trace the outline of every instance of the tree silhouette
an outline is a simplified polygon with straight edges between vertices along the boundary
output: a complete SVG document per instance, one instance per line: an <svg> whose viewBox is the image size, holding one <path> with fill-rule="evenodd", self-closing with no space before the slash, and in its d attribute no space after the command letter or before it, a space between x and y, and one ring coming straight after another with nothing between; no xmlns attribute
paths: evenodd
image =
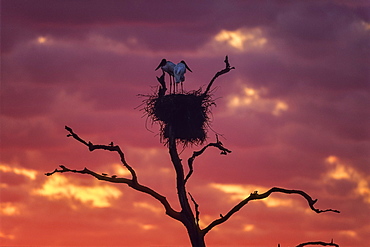
<svg viewBox="0 0 370 247"><path fill-rule="evenodd" d="M193 196L186 190L186 185L193 173L193 166L196 158L201 155L210 147L218 149L221 155L226 155L232 152L226 148L216 135L216 142L209 143L198 151L194 151L192 156L187 160L188 172L185 176L184 164L176 147L181 144L185 146L189 144L202 145L206 138L206 132L208 125L208 113L210 113L209 107L214 103L211 98L210 90L215 80L220 76L229 72L234 69L229 63L227 55L225 59L225 68L217 72L208 85L204 93L200 90L182 94L166 94L165 74L163 73L161 77L156 77L161 86L160 86L157 94L150 97L144 101L145 105L144 109L149 117L151 117L154 122L158 122L161 126L161 138L168 148L171 161L176 174L176 185L179 203L181 208L180 212L174 209L164 195L162 195L154 190L140 183L134 168L126 162L125 155L121 148L112 142L108 145L97 145L83 139L69 127L65 125L65 128L68 133L67 137L71 137L80 142L88 147L89 151L99 150L105 150L115 152L118 154L122 164L131 174L131 178L123 178L95 172L87 168L80 170L70 169L63 165L51 172L44 175L50 176L56 173L61 173L70 172L90 175L98 179L113 183L119 183L126 184L133 189L147 194L158 200L163 206L167 215L173 219L182 223L186 229L191 243L193 247L205 247L205 237L207 233L217 226L227 221L238 211L251 201L264 199L274 193L295 194L299 195L306 200L311 210L317 213L330 212L340 213L334 209L328 209L322 210L315 207L317 199L313 199L310 195L303 191L299 190L274 187L263 193L253 192L233 207L224 215L220 214L219 218L214 219L210 224L203 228L199 225L200 217L199 206ZM332 241L330 242L325 242L319 241L302 243L296 246L298 247L310 245L333 246L340 246Z"/></svg>

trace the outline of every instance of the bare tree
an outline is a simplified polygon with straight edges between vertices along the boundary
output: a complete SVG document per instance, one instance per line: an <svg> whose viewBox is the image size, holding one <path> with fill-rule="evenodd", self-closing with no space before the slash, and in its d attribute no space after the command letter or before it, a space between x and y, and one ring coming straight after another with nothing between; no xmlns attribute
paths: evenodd
<svg viewBox="0 0 370 247"><path fill-rule="evenodd" d="M268 197L274 193L295 194L300 195L303 199L307 201L308 205L314 213L332 212L339 213L339 211L334 209L328 209L322 210L315 207L317 199L313 199L310 195L303 191L299 190L274 187L263 193L253 192L233 207L225 215L220 214L219 218L214 219L209 225L203 228L199 225L200 217L199 206L193 196L186 190L186 185L193 173L193 166L196 158L201 155L210 147L218 149L222 155L231 153L216 136L216 142L209 143L198 151L194 151L192 156L187 159L188 172L186 176L183 162L176 147L180 144L203 144L206 137L206 129L208 122L207 114L209 111L208 107L215 103L210 98L211 86L218 77L231 71L234 67L230 66L227 55L225 61L225 68L217 72L208 85L204 93L200 90L185 94L165 94L167 90L164 79L164 73L158 79L160 86L157 94L145 101L146 105L144 108L149 117L161 124L161 136L169 151L170 158L176 174L176 185L179 203L181 207L180 211L175 210L168 201L165 196L138 182L138 177L133 167L126 162L125 155L119 146L112 142L108 145L97 145L83 139L69 127L65 125L65 128L68 133L67 137L71 137L88 147L89 151L99 150L105 150L114 152L118 154L122 164L131 173L131 178L123 178L115 176L109 176L95 172L87 168L80 170L71 169L62 165L57 169L44 175L50 176L56 173L61 173L70 172L90 175L98 179L113 183L119 183L126 184L133 189L147 194L158 200L163 206L167 215L172 218L182 223L185 227L193 247L205 247L205 237L207 233L215 227L227 221L250 201L263 199ZM300 243L297 247L310 245L337 246L333 241L329 242L321 242L323 241ZM182 105L189 106L185 109L178 110L179 101ZM187 119L193 120L184 125ZM165 116L164 112L171 112ZM193 102L197 102L195 108Z"/></svg>

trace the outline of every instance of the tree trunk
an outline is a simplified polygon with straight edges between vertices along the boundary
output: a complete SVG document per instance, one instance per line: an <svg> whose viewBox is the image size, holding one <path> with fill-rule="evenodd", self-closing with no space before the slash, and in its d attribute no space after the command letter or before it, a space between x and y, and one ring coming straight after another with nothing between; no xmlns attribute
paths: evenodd
<svg viewBox="0 0 370 247"><path fill-rule="evenodd" d="M204 235L197 224L195 217L191 209L188 198L185 185L185 179L183 167L182 163L177 151L176 144L176 140L173 132L171 126L169 126L169 141L168 145L172 163L173 163L176 173L176 177L177 191L180 204L181 208L181 221L186 228L192 245L192 247L205 247Z"/></svg>
<svg viewBox="0 0 370 247"><path fill-rule="evenodd" d="M192 245L192 247L206 247L206 245L204 239L204 235L194 223L195 227L191 227L189 228L187 227L188 234Z"/></svg>

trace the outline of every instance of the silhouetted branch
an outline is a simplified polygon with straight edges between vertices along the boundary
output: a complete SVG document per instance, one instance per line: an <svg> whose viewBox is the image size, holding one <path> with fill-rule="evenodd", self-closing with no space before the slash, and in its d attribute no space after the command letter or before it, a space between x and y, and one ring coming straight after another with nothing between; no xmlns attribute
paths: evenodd
<svg viewBox="0 0 370 247"><path fill-rule="evenodd" d="M189 191L188 193L191 199L194 204L196 215L195 220L196 218L196 223L199 227L199 215L200 217L199 205L198 205L193 197Z"/></svg>
<svg viewBox="0 0 370 247"><path fill-rule="evenodd" d="M175 211L171 206L165 197L148 187L143 185L139 184L136 173L132 167L128 165L125 159L124 154L121 150L119 146L113 144L113 141L108 145L95 145L90 142L87 142L81 138L69 127L65 125L65 129L71 134L67 134L67 138L71 136L78 141L89 147L89 151L93 151L97 149L100 149L117 152L121 159L122 164L129 170L132 176L132 179L124 178L120 178L115 175L110 177L105 174L101 175L97 173L86 168L82 170L69 169L63 165L59 165L61 169L56 169L52 172L44 174L49 177L55 173L74 172L72 173L88 174L98 179L114 183L123 183L136 190L150 195L159 201L164 207L167 215L177 220L182 221L181 217L180 212Z"/></svg>
<svg viewBox="0 0 370 247"><path fill-rule="evenodd" d="M314 242L310 242L302 243L296 246L297 247L302 247L308 245L315 245L328 246L332 246L339 247L339 245L333 242L333 239L330 243L319 241Z"/></svg>
<svg viewBox="0 0 370 247"><path fill-rule="evenodd" d="M65 126L65 129L69 132L71 133L66 136L69 137L71 136L75 139L88 146L89 146L89 144L78 136L79 135L75 134L71 128L67 126Z"/></svg>
<svg viewBox="0 0 370 247"><path fill-rule="evenodd" d="M158 97L160 97L164 96L167 89L166 87L164 77L165 79L165 73L164 70L161 76L162 77L156 77L158 81L161 85L158 92Z"/></svg>
<svg viewBox="0 0 370 247"><path fill-rule="evenodd" d="M86 168L85 168L82 170L69 169L63 165L59 165L61 169L55 169L53 172L49 173L45 173L46 176L50 176L54 174L55 173L59 173L70 172L83 174L87 174L91 175L95 177L99 180L110 181L108 182L119 183L124 183L130 185L128 186L133 186L133 182L134 183L132 179L125 178L111 177L107 176L107 174L99 174Z"/></svg>
<svg viewBox="0 0 370 247"><path fill-rule="evenodd" d="M204 95L207 95L212 85L215 80L215 79L224 74L229 72L230 70L235 69L235 67L231 67L228 60L228 56L226 56L224 61L225 63L225 69L221 70L222 71L217 72L208 85L204 93Z"/></svg>
<svg viewBox="0 0 370 247"><path fill-rule="evenodd" d="M275 187L274 187L262 194L258 194L257 190L256 192L250 194L250 196L245 199L232 208L227 214L223 216L221 215L219 219L217 219L210 223L207 227L202 230L205 234L211 230L214 227L225 222L226 221L234 214L238 211L250 201L254 200L258 200L266 198L272 194L272 193L277 192L288 194L296 194L300 195L306 199L310 207L314 212L318 213L327 212L332 211L330 212L340 213L340 211L332 209L327 209L323 210L317 209L313 206L317 201L317 199L313 200L306 192L299 190L291 190Z"/></svg>
<svg viewBox="0 0 370 247"><path fill-rule="evenodd" d="M208 147L212 146L217 148L222 151L221 152L220 154L222 155L226 155L227 153L231 153L231 151L224 147L223 148L223 144L218 140L218 136L216 135L217 142L215 143L210 143L205 146L199 151L194 151L193 154L188 160L189 171L185 179L185 183L186 183L188 179L189 179L193 172L193 163L196 157L202 154Z"/></svg>
<svg viewBox="0 0 370 247"><path fill-rule="evenodd" d="M75 133L73 131L70 127L66 126L65 127L65 128L70 134L67 135L67 137L72 137L78 141L88 146L89 150L89 151L93 151L97 149L99 149L111 151L116 152L119 154L122 164L128 169L132 176L133 181L136 182L137 182L137 177L136 173L133 168L129 165L128 164L125 159L124 154L118 145L113 145L113 142L112 142L108 145L95 145L90 142L91 141L87 142L81 138Z"/></svg>

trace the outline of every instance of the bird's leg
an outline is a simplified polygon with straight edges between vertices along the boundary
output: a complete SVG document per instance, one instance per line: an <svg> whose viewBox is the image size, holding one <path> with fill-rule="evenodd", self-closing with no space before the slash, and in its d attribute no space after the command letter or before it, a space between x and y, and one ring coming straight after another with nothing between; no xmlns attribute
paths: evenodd
<svg viewBox="0 0 370 247"><path fill-rule="evenodd" d="M181 89L182 95L184 93L183 86L183 82L181 82Z"/></svg>
<svg viewBox="0 0 370 247"><path fill-rule="evenodd" d="M176 93L175 92L175 80L173 76L172 78L172 94Z"/></svg>
<svg viewBox="0 0 370 247"><path fill-rule="evenodd" d="M169 75L170 79L169 81L170 87L169 94L171 94L172 84L171 80L172 82L172 77L173 76Z"/></svg>

